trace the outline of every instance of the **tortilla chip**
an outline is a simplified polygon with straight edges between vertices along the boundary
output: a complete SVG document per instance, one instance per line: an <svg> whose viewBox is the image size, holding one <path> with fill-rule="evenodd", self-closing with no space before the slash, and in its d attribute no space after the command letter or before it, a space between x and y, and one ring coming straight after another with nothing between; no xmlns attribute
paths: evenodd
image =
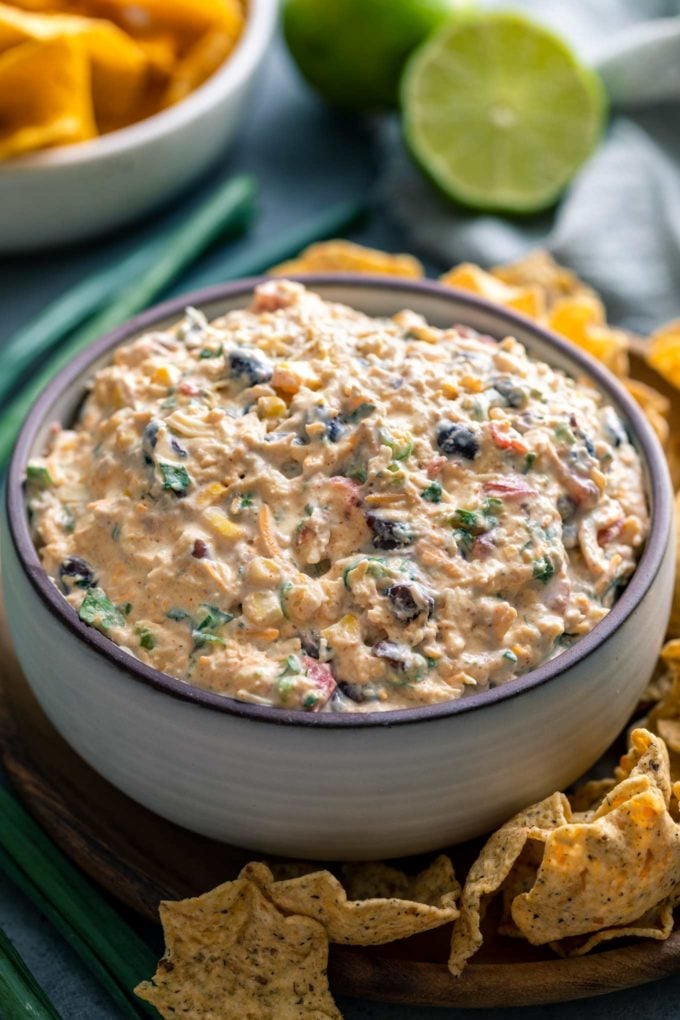
<svg viewBox="0 0 680 1020"><path fill-rule="evenodd" d="M310 245L297 258L275 266L270 272L274 275L291 275L301 273L326 272L356 272L372 274L390 275L407 278L420 278L425 274L421 263L411 255L401 254L392 254L370 248L343 239L336 239Z"/></svg>
<svg viewBox="0 0 680 1020"><path fill-rule="evenodd" d="M671 613L668 628L668 634L670 638L680 638L680 492L676 495L674 508L675 514L676 565L675 574L675 585Z"/></svg>
<svg viewBox="0 0 680 1020"><path fill-rule="evenodd" d="M25 13L0 2L0 51L24 41L45 41L53 39L74 37L80 40L91 63L91 85L95 116L100 130L109 130L128 120L141 98L146 81L147 58L138 45L116 26L106 21L66 14L51 14L45 15ZM49 76L43 71L43 79Z"/></svg>
<svg viewBox="0 0 680 1020"><path fill-rule="evenodd" d="M629 378L624 380L624 385L642 409L662 444L666 445L669 438L669 427L668 416L670 412L670 400L650 386L636 379Z"/></svg>
<svg viewBox="0 0 680 1020"><path fill-rule="evenodd" d="M550 253L542 249L537 249L516 261L495 267L490 270L492 276L513 287L539 286L543 294L548 309L560 298L585 295L596 297L595 291L583 282L575 273L556 262Z"/></svg>
<svg viewBox="0 0 680 1020"><path fill-rule="evenodd" d="M105 18L113 22L134 38L142 38L168 32L176 39L180 55L185 54L203 34L215 27L221 27L230 32L239 31L236 27L243 19L243 7L238 0L137 0L133 3L128 0L70 0L68 9L94 17Z"/></svg>
<svg viewBox="0 0 680 1020"><path fill-rule="evenodd" d="M20 155L37 149L83 141L93 137L96 133L90 96L88 60L80 43L74 39L56 39L48 41L26 42L12 48L0 56L0 160Z"/></svg>
<svg viewBox="0 0 680 1020"><path fill-rule="evenodd" d="M373 898L395 898L423 903L438 907L455 903L460 896L461 888L456 878L452 862L448 856L440 855L424 870L414 876L409 876L400 870L381 862L357 863L345 864L342 869L342 879L349 898L353 900L363 900Z"/></svg>
<svg viewBox="0 0 680 1020"><path fill-rule="evenodd" d="M153 979L139 985L134 991L139 997L153 1004L163 1017L185 1016L197 1019L244 1020L249 1017L268 1020L342 1020L331 996L326 977L328 946L327 935L318 923L306 917L283 917L255 884L242 877L197 898L162 903L160 910L167 950Z"/></svg>
<svg viewBox="0 0 680 1020"><path fill-rule="evenodd" d="M435 906L416 901L393 898L374 898L362 900L349 900L346 892L339 880L328 871L319 871L298 878L276 882L265 864L250 864L244 868L242 875L255 883L283 914L310 917L322 924L331 942L354 945L378 945L405 938L449 923L458 917L458 910L455 905L456 890L452 890L443 896L441 905Z"/></svg>
<svg viewBox="0 0 680 1020"><path fill-rule="evenodd" d="M568 794L568 800L574 813L587 812L595 809L616 785L616 780L611 778L603 778L585 781Z"/></svg>
<svg viewBox="0 0 680 1020"><path fill-rule="evenodd" d="M239 38L243 23L242 19L236 23L234 31L228 30L221 26L216 27L205 33L176 65L173 70L162 101L163 106L170 106L182 100L201 85L218 70L230 54Z"/></svg>
<svg viewBox="0 0 680 1020"><path fill-rule="evenodd" d="M673 897L670 897L655 906L636 922L626 925L605 929L587 937L574 937L551 943L551 948L561 957L571 957L584 955L603 943L616 938L632 937L637 939L644 938L664 940L669 937L673 929Z"/></svg>
<svg viewBox="0 0 680 1020"><path fill-rule="evenodd" d="M606 322L604 305L596 295L585 293L577 296L558 299L550 310L547 321L549 327L600 361L616 375L620 377L629 376L629 362L628 355L629 341L625 332L609 327Z"/></svg>
<svg viewBox="0 0 680 1020"><path fill-rule="evenodd" d="M629 927L669 896L680 878L680 828L669 814L670 776L666 748L659 739L647 731L639 729L632 733L630 751L622 759L616 777L623 777L595 811L577 815L545 835L544 855L532 889L514 898L511 909L513 922L530 943L538 945L608 929Z"/></svg>
<svg viewBox="0 0 680 1020"><path fill-rule="evenodd" d="M661 375L676 387L680 388L680 319L676 319L661 328L651 335L647 353L647 359L650 365Z"/></svg>
<svg viewBox="0 0 680 1020"><path fill-rule="evenodd" d="M461 263L440 277L440 283L472 292L502 306L513 309L533 318L542 318L546 310L545 297L540 287L534 284L518 287L510 286L473 263Z"/></svg>
<svg viewBox="0 0 680 1020"><path fill-rule="evenodd" d="M454 926L448 968L456 977L461 974L467 961L481 946L483 942L481 923L488 904L507 879L529 839L538 837L564 823L570 816L569 805L564 794L556 793L546 799L519 812L489 838L468 873L461 897L460 916Z"/></svg>

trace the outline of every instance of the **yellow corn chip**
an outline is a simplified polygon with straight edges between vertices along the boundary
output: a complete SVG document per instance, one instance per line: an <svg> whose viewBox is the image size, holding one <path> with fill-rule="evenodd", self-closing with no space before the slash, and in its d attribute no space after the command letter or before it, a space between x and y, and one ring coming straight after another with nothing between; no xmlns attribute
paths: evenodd
<svg viewBox="0 0 680 1020"><path fill-rule="evenodd" d="M237 42L243 22L239 21L236 30L232 32L220 26L211 29L204 34L175 66L163 98L163 105L168 106L180 101L205 82L224 62Z"/></svg>
<svg viewBox="0 0 680 1020"><path fill-rule="evenodd" d="M324 272L352 272L371 273L409 278L421 278L424 274L423 268L419 261L412 256L404 254L391 254L367 247L345 240L338 239L314 244L305 249L297 258L275 266L271 271L274 275L291 275L301 273Z"/></svg>
<svg viewBox="0 0 680 1020"><path fill-rule="evenodd" d="M516 261L495 267L490 270L492 275L511 287L538 286L542 292L547 306L549 308L560 298L586 295L596 297L595 292L578 277L575 273L556 262L549 252L538 248Z"/></svg>
<svg viewBox="0 0 680 1020"><path fill-rule="evenodd" d="M676 319L662 327L651 335L647 356L650 365L665 378L675 386L680 388L680 319Z"/></svg>
<svg viewBox="0 0 680 1020"><path fill-rule="evenodd" d="M629 378L624 380L625 387L641 407L657 435L661 443L665 446L669 438L669 426L668 417L670 410L670 401L663 394L637 379Z"/></svg>
<svg viewBox="0 0 680 1020"><path fill-rule="evenodd" d="M362 900L349 900L341 883L329 871L319 871L297 878L276 882L265 864L249 864L241 874L257 884L283 914L311 917L322 924L331 942L356 945L377 945L405 938L449 923L457 918L458 911L455 905L457 886L440 897L440 904L435 906L420 902L393 898L374 898Z"/></svg>
<svg viewBox="0 0 680 1020"><path fill-rule="evenodd" d="M244 1020L249 1017L265 1020L341 1020L341 1016L331 997L326 976L328 939L321 925L307 917L284 917L253 883L241 877L201 896L177 902L163 902L160 909L166 944L165 954L152 981L143 982L135 990L139 997L153 1004L164 1018L190 1017L196 1020Z"/></svg>
<svg viewBox="0 0 680 1020"><path fill-rule="evenodd" d="M655 906L637 921L627 925L617 926L603 930L586 937L573 937L551 943L551 948L561 956L566 957L582 956L603 943L612 939L627 937L666 940L673 930L673 917L674 897L671 896Z"/></svg>
<svg viewBox="0 0 680 1020"><path fill-rule="evenodd" d="M568 800L574 813L580 813L590 811L596 808L607 794L616 786L616 780L611 778L604 778L585 781L577 786L572 793L568 794Z"/></svg>
<svg viewBox="0 0 680 1020"><path fill-rule="evenodd" d="M594 294L585 294L575 297L560 298L555 302L548 315L547 323L550 328L586 351L598 360L602 362L615 374L621 377L629 374L628 350L629 346L628 336L622 331L614 329L606 325L604 305Z"/></svg>
<svg viewBox="0 0 680 1020"><path fill-rule="evenodd" d="M215 27L222 27L228 34L237 36L241 29L244 16L244 8L238 0L137 0L133 3L128 0L72 0L70 8L97 17L102 17L114 22L133 38L142 38L168 32L176 39L179 54L183 55L208 31Z"/></svg>
<svg viewBox="0 0 680 1020"><path fill-rule="evenodd" d="M56 39L48 41L27 42L11 48L0 56L0 160L23 154L33 150L82 141L93 137L96 133L90 97L88 60L80 43L74 39Z"/></svg>
<svg viewBox="0 0 680 1020"><path fill-rule="evenodd" d="M106 21L65 14L51 14L45 15L25 13L0 2L0 52L23 41L34 41L73 37L80 40L91 63L91 85L95 116L100 130L110 130L127 121L139 103L146 82L147 58L138 45L116 26Z"/></svg>
<svg viewBox="0 0 680 1020"><path fill-rule="evenodd" d="M461 974L468 959L481 947L483 940L481 924L488 904L510 875L528 840L542 835L567 821L570 815L569 805L564 794L556 793L541 802L526 809L514 816L489 838L469 871L462 892L460 906L460 916L454 926L448 969L457 977Z"/></svg>
<svg viewBox="0 0 680 1020"><path fill-rule="evenodd" d="M440 277L440 282L450 286L469 291L505 307L511 308L533 318L542 318L546 310L545 297L540 287L534 284L518 287L510 286L491 274L471 263L463 263L453 268Z"/></svg>
<svg viewBox="0 0 680 1020"><path fill-rule="evenodd" d="M622 760L616 775L623 777L595 811L574 817L545 835L544 853L533 888L515 898L511 908L512 919L521 933L533 944L544 944L572 936L630 927L669 896L680 879L680 828L669 814L670 778L667 753L663 743L646 730L637 729L631 736L631 750Z"/></svg>
<svg viewBox="0 0 680 1020"><path fill-rule="evenodd" d="M456 879L452 862L448 856L440 855L424 870L414 876L408 876L403 872L382 862L352 863L344 865L342 869L342 880L348 896L352 900L364 900L374 898L395 898L423 903L438 907L458 899L462 888Z"/></svg>

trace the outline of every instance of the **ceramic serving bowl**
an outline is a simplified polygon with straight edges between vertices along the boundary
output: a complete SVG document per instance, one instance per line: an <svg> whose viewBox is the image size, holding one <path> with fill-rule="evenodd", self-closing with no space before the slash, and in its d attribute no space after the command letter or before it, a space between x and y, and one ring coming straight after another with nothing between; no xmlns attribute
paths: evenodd
<svg viewBox="0 0 680 1020"><path fill-rule="evenodd" d="M111 782L150 809L196 832L262 851L313 858L366 859L416 853L460 841L490 829L522 806L572 782L598 758L626 723L652 671L666 628L673 583L672 493L663 453L644 416L616 380L598 364L524 317L432 282L405 282L379 277L323 276L304 279L326 299L344 302L373 315L388 315L409 307L440 327L460 322L500 338L513 333L534 355L573 374L587 373L621 414L644 463L652 519L651 534L632 579L611 612L591 633L554 659L506 685L447 704L375 714L310 714L244 704L194 687L147 667L82 622L45 574L30 537L22 484L28 459L41 451L51 422L69 423L82 399L87 378L110 357L114 347L153 327L163 328L180 317L187 303L202 309L209 319L249 302L255 281L248 280L217 287L161 305L98 341L58 374L33 407L19 435L8 476L2 555L6 607L17 654L35 694L54 725L84 759Z"/></svg>
<svg viewBox="0 0 680 1020"><path fill-rule="evenodd" d="M247 21L241 39L221 68L192 94L178 104L133 125L86 142L45 150L0 164L0 253L24 251L87 239L132 221L148 210L158 207L190 184L222 156L248 110L248 101L254 80L265 59L276 22L279 0L249 0Z"/></svg>

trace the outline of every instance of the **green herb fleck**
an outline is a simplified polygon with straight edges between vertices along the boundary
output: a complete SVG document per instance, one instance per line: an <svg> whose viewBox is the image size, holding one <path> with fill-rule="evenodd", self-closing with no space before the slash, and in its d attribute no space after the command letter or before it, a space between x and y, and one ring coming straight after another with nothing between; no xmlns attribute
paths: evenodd
<svg viewBox="0 0 680 1020"><path fill-rule="evenodd" d="M484 530L485 526L479 513L465 509L459 508L455 510L451 523L454 527L470 533L478 533Z"/></svg>
<svg viewBox="0 0 680 1020"><path fill-rule="evenodd" d="M353 462L345 472L345 476L361 484L365 483L367 479L367 472L365 466L358 462Z"/></svg>
<svg viewBox="0 0 680 1020"><path fill-rule="evenodd" d="M170 490L179 496L185 495L191 483L191 479L187 471L183 466L160 462L159 465L162 477L162 486L164 490Z"/></svg>
<svg viewBox="0 0 680 1020"><path fill-rule="evenodd" d="M534 465L537 459L537 454L534 452L528 452L526 455L524 460L523 471L524 474L528 473Z"/></svg>
<svg viewBox="0 0 680 1020"><path fill-rule="evenodd" d="M102 631L106 631L112 628L124 626L125 620L123 614L108 598L101 588L89 588L79 610L80 619Z"/></svg>
<svg viewBox="0 0 680 1020"><path fill-rule="evenodd" d="M532 568L533 578L547 584L554 575L556 571L554 564L545 556L534 561Z"/></svg>
<svg viewBox="0 0 680 1020"><path fill-rule="evenodd" d="M560 440L572 445L576 442L576 438L573 432L566 424L562 423L555 428L555 436Z"/></svg>
<svg viewBox="0 0 680 1020"><path fill-rule="evenodd" d="M340 415L340 420L345 424L350 424L357 423L370 416L375 409L375 405L363 401L355 410Z"/></svg>
<svg viewBox="0 0 680 1020"><path fill-rule="evenodd" d="M518 657L509 648L503 652L503 658L512 663L516 663L518 661Z"/></svg>
<svg viewBox="0 0 680 1020"><path fill-rule="evenodd" d="M32 464L28 464L26 470L26 479L28 484L40 490L45 490L53 485L54 481L47 468L43 466Z"/></svg>
<svg viewBox="0 0 680 1020"><path fill-rule="evenodd" d="M394 439L387 430L379 429L379 436L381 443L387 446L391 449L393 457L395 461L403 461L407 459L413 451L414 444L411 440L401 443Z"/></svg>
<svg viewBox="0 0 680 1020"><path fill-rule="evenodd" d="M441 484L435 481L429 484L421 493L421 497L426 501L437 504L441 502L442 490Z"/></svg>
<svg viewBox="0 0 680 1020"><path fill-rule="evenodd" d="M240 509L246 509L252 506L254 502L254 498L252 493L246 493L242 495L240 502Z"/></svg>
<svg viewBox="0 0 680 1020"><path fill-rule="evenodd" d="M122 613L127 616L131 613L133 606L132 602L127 602L119 606Z"/></svg>
<svg viewBox="0 0 680 1020"><path fill-rule="evenodd" d="M291 654L282 662L282 671L279 677L287 677L301 674L303 671L299 658L295 655Z"/></svg>
<svg viewBox="0 0 680 1020"><path fill-rule="evenodd" d="M205 611L205 615L198 625L193 628L192 634L194 641L194 650L198 649L207 644L225 644L224 639L213 631L235 619L233 615L223 611L217 607L209 604L201 604L201 608Z"/></svg>
<svg viewBox="0 0 680 1020"><path fill-rule="evenodd" d="M302 704L304 709L309 710L315 707L317 703L318 699L316 695L310 692L304 699Z"/></svg>
<svg viewBox="0 0 680 1020"><path fill-rule="evenodd" d="M427 664L430 669L437 667L439 661L436 657L426 656L426 660Z"/></svg>
<svg viewBox="0 0 680 1020"><path fill-rule="evenodd" d="M141 647L147 650L152 650L156 644L156 640L151 630L142 627L138 631Z"/></svg>
<svg viewBox="0 0 680 1020"><path fill-rule="evenodd" d="M217 358L221 356L223 352L223 345L221 344L215 349L205 348L200 351L198 355L199 359L208 359Z"/></svg>
<svg viewBox="0 0 680 1020"><path fill-rule="evenodd" d="M289 616L286 603L287 597L293 586L291 582L287 581L280 586L279 593L279 599L281 610L285 618L289 620Z"/></svg>
<svg viewBox="0 0 680 1020"><path fill-rule="evenodd" d="M116 542L120 539L121 533L121 527L119 524L115 524L111 530L111 537L114 542Z"/></svg>
<svg viewBox="0 0 680 1020"><path fill-rule="evenodd" d="M310 504L306 504L304 508L304 512L305 516L310 516L314 513L314 509Z"/></svg>

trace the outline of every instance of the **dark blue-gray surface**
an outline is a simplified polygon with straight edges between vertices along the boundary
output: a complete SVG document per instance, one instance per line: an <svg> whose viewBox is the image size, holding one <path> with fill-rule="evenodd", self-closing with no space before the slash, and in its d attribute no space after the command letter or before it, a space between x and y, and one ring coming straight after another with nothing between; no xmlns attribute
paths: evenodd
<svg viewBox="0 0 680 1020"><path fill-rule="evenodd" d="M280 48L274 49L244 131L219 172L248 171L256 174L262 190L261 218L248 239L237 243L242 250L343 198L372 196L376 168L371 123L353 124L330 114L299 85ZM60 939L26 901L0 875L0 925L9 933L66 1020L117 1020L117 1013ZM66 286L132 248L146 234L154 230L163 217L157 217L142 226L95 245L41 255L0 259L0 341L29 319ZM636 1016L661 1020L677 1016L680 977L607 997L553 1007L521 1010L526 1020L577 1020L584 1017L603 1020ZM397 1007L346 1000L340 1003L347 1020L456 1020L467 1017L491 1020L510 1014L505 1010L475 1012ZM390 221L389 212L372 200L373 213L366 224L351 233L356 239L393 249L413 250L413 243Z"/></svg>

